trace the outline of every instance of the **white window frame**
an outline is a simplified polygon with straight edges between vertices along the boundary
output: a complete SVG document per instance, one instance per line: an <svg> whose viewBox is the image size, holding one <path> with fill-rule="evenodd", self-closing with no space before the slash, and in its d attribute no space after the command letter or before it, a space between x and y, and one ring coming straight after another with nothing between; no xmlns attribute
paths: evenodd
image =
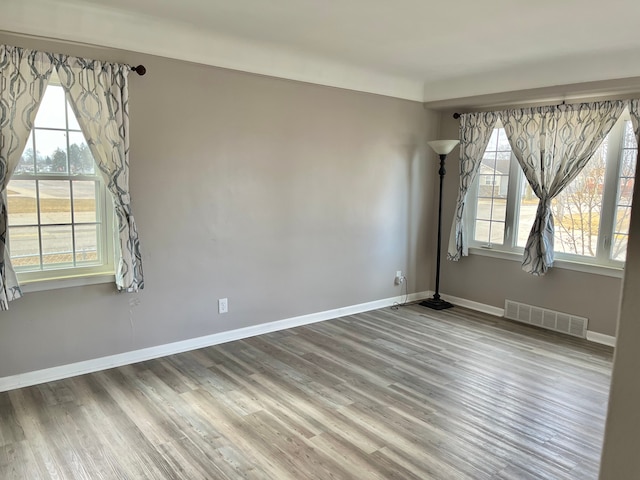
<svg viewBox="0 0 640 480"><path fill-rule="evenodd" d="M626 110L611 131L608 146L599 231L596 257L592 257L560 252L554 252L554 267L562 268L621 278L625 262L611 259L612 236L614 232L618 190L618 183L621 166L621 152L623 147L625 122L631 120ZM524 248L516 245L520 202L520 194L527 181L515 157L512 152L508 184L504 244L487 244L474 239L477 200L480 174L469 188L467 207L464 214L466 224L470 226L469 239L469 253L521 262ZM499 121L494 128L503 128Z"/></svg>
<svg viewBox="0 0 640 480"><path fill-rule="evenodd" d="M23 292L29 292L95 284L104 283L112 283L115 279L115 267L116 249L118 245L116 241L116 227L115 213L111 196L96 165L94 175L63 173L14 173L9 182L16 180L43 181L52 180L85 181L96 182L96 215L97 221L100 225L100 232L97 239L97 247L102 263L93 265L55 267L36 270L20 270L14 267L20 285ZM57 130L67 132L67 161L68 163L69 133L77 131L69 128L69 123L67 119L66 129L42 128L46 130ZM56 75L52 75L49 85L59 86ZM11 253L11 238L8 230L7 235L8 248ZM72 228L75 224L72 217L70 224ZM42 256L42 246L39 252ZM38 131L38 126L33 128ZM7 201L5 191L5 202Z"/></svg>

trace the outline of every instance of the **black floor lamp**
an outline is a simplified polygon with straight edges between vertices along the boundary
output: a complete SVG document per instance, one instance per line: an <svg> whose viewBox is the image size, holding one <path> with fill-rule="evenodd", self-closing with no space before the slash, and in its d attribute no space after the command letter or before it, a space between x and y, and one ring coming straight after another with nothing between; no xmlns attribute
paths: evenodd
<svg viewBox="0 0 640 480"><path fill-rule="evenodd" d="M439 192L438 215L437 244L436 279L435 290L434 296L421 302L420 305L437 310L441 310L453 307L451 303L441 299L439 291L441 251L441 234L442 212L442 202L443 180L446 173L445 166L445 160L447 156L455 147L460 142L457 140L438 140L427 143L439 156L440 160L439 177L440 175Z"/></svg>

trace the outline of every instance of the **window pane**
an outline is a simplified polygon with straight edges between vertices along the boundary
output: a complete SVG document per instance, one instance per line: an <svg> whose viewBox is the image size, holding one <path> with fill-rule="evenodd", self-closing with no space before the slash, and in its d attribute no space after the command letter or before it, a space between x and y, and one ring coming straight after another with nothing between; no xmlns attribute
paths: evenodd
<svg viewBox="0 0 640 480"><path fill-rule="evenodd" d="M486 174L508 174L510 169L511 155L511 151L503 152L487 151L483 157L481 171Z"/></svg>
<svg viewBox="0 0 640 480"><path fill-rule="evenodd" d="M620 180L618 191L618 199L617 201L618 205L630 206L632 204L632 200L634 185L634 178L622 177Z"/></svg>
<svg viewBox="0 0 640 480"><path fill-rule="evenodd" d="M492 211L492 199L488 198L478 198L476 208L476 218L483 220L490 220Z"/></svg>
<svg viewBox="0 0 640 480"><path fill-rule="evenodd" d="M509 168L512 154L510 149L506 151L498 151L496 154L497 164L497 168L499 168L500 172L504 174L509 174Z"/></svg>
<svg viewBox="0 0 640 480"><path fill-rule="evenodd" d="M485 152L479 169L476 206L476 219L474 233L474 239L485 244L503 244L505 227L504 222L506 214L506 200L508 189L511 154L510 148L503 128L497 128L493 131L491 139Z"/></svg>
<svg viewBox="0 0 640 480"><path fill-rule="evenodd" d="M618 207L616 210L615 233L620 233L627 234L629 230L629 225L631 213L631 207Z"/></svg>
<svg viewBox="0 0 640 480"><path fill-rule="evenodd" d="M34 129L35 137L35 143L37 151L41 154L43 158L41 162L37 162L37 171L40 173L46 173L50 172L59 173L67 173L67 139L65 131L42 130Z"/></svg>
<svg viewBox="0 0 640 480"><path fill-rule="evenodd" d="M8 186L7 193L8 207L9 225L38 225L38 218L36 194L36 182L32 180L11 180Z"/></svg>
<svg viewBox="0 0 640 480"><path fill-rule="evenodd" d="M65 110L65 94L62 86L48 85L37 113L35 123L35 128L51 128L66 129Z"/></svg>
<svg viewBox="0 0 640 480"><path fill-rule="evenodd" d="M79 264L95 264L100 260L98 246L98 225L80 225L75 227L76 255L76 262Z"/></svg>
<svg viewBox="0 0 640 480"><path fill-rule="evenodd" d="M620 162L614 229L611 247L610 258L615 260L622 261L626 260L626 252L634 184L634 179L636 168L637 152L637 144L632 126L631 121L627 120L625 124L623 147Z"/></svg>
<svg viewBox="0 0 640 480"><path fill-rule="evenodd" d="M538 206L539 200L522 174L522 191L520 197L520 202L518 220L518 232L516 245L520 247L525 247L528 237L533 225Z"/></svg>
<svg viewBox="0 0 640 480"><path fill-rule="evenodd" d="M625 261L626 259L628 235L622 234L615 234L613 243L612 247L611 258L618 261Z"/></svg>
<svg viewBox="0 0 640 480"><path fill-rule="evenodd" d="M488 151L493 151L495 152L498 148L498 139L499 133L501 129L497 128L494 128L486 149Z"/></svg>
<svg viewBox="0 0 640 480"><path fill-rule="evenodd" d="M40 269L40 251L38 227L9 227L10 252L13 266L18 270L33 269Z"/></svg>
<svg viewBox="0 0 640 480"><path fill-rule="evenodd" d="M508 176L498 175L479 175L478 194L479 197L490 198L506 198L508 190Z"/></svg>
<svg viewBox="0 0 640 480"><path fill-rule="evenodd" d="M492 209L492 214L491 216L492 220L504 222L506 217L506 198L498 198L494 199ZM502 243L502 238L501 241Z"/></svg>
<svg viewBox="0 0 640 480"><path fill-rule="evenodd" d="M496 174L494 178L494 197L505 198L507 197L508 189L508 179L509 179L508 175L498 175ZM508 173L508 168L507 171Z"/></svg>
<svg viewBox="0 0 640 480"><path fill-rule="evenodd" d="M478 195L481 197L493 197L494 174L486 175L482 174L478 176L479 178L479 188Z"/></svg>
<svg viewBox="0 0 640 480"><path fill-rule="evenodd" d="M93 175L95 171L94 168L94 159L86 142L82 133L76 132L69 132L69 165L71 174L88 174Z"/></svg>
<svg viewBox="0 0 640 480"><path fill-rule="evenodd" d="M491 222L482 220L476 220L475 224L474 239L476 241L486 244L490 243L490 238Z"/></svg>
<svg viewBox="0 0 640 480"><path fill-rule="evenodd" d="M511 148L507 138L507 136L504 129L500 127L499 131L498 140L498 150L501 151L506 151L510 152Z"/></svg>
<svg viewBox="0 0 640 480"><path fill-rule="evenodd" d="M628 149L637 149L637 142L633 128L632 122L628 119L625 123L624 138L623 144L623 148Z"/></svg>
<svg viewBox="0 0 640 480"><path fill-rule="evenodd" d="M503 242L504 236L505 224L501 222L492 222L491 227L491 236L490 234L492 244L502 244Z"/></svg>
<svg viewBox="0 0 640 480"><path fill-rule="evenodd" d="M40 205L40 218L41 224L52 224L71 223L70 181L66 180L55 180L47 181L41 180L39 183Z"/></svg>
<svg viewBox="0 0 640 480"><path fill-rule="evenodd" d="M632 149L623 149L623 155L621 169L620 175L624 177L635 177L635 169L637 157L637 151L635 147Z"/></svg>
<svg viewBox="0 0 640 480"><path fill-rule="evenodd" d="M496 156L496 152L492 151L493 152L486 151L481 163L480 171L486 174L491 174L495 171L496 161L497 163Z"/></svg>
<svg viewBox="0 0 640 480"><path fill-rule="evenodd" d="M555 236L555 251L592 257L596 256L599 233L602 201L603 198L607 141L605 140L584 169L552 202L552 211L554 216Z"/></svg>
<svg viewBox="0 0 640 480"><path fill-rule="evenodd" d="M33 138L32 131L29 135L24 151L18 164L14 172L15 174L26 173L33 173L35 168L35 158L33 146Z"/></svg>
<svg viewBox="0 0 640 480"><path fill-rule="evenodd" d="M56 268L73 266L73 251L72 226L41 226L43 263L43 268Z"/></svg>
<svg viewBox="0 0 640 480"><path fill-rule="evenodd" d="M73 181L73 193L74 219L75 223L97 222L96 199L96 181Z"/></svg>

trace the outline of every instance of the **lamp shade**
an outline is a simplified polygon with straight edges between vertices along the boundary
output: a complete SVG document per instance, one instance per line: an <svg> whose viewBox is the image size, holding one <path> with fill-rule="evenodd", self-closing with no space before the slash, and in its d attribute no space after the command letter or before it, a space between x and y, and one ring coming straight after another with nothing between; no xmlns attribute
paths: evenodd
<svg viewBox="0 0 640 480"><path fill-rule="evenodd" d="M428 142L428 145L439 155L446 155L450 153L455 147L459 142L459 140L437 140L435 141Z"/></svg>

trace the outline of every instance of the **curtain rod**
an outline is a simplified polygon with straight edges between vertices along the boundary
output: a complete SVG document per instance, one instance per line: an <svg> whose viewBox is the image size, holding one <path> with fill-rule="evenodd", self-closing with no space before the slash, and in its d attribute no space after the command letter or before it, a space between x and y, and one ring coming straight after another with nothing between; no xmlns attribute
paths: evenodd
<svg viewBox="0 0 640 480"><path fill-rule="evenodd" d="M136 66L132 66L130 67L132 71L136 72L139 76L144 76L146 73L146 69L143 65L140 65Z"/></svg>
<svg viewBox="0 0 640 480"><path fill-rule="evenodd" d="M462 114L458 112L454 112L452 116L456 120L460 118ZM564 100L561 101L563 102L555 104L555 106L557 106L566 105L566 101ZM577 102L580 103L585 103L583 102Z"/></svg>

